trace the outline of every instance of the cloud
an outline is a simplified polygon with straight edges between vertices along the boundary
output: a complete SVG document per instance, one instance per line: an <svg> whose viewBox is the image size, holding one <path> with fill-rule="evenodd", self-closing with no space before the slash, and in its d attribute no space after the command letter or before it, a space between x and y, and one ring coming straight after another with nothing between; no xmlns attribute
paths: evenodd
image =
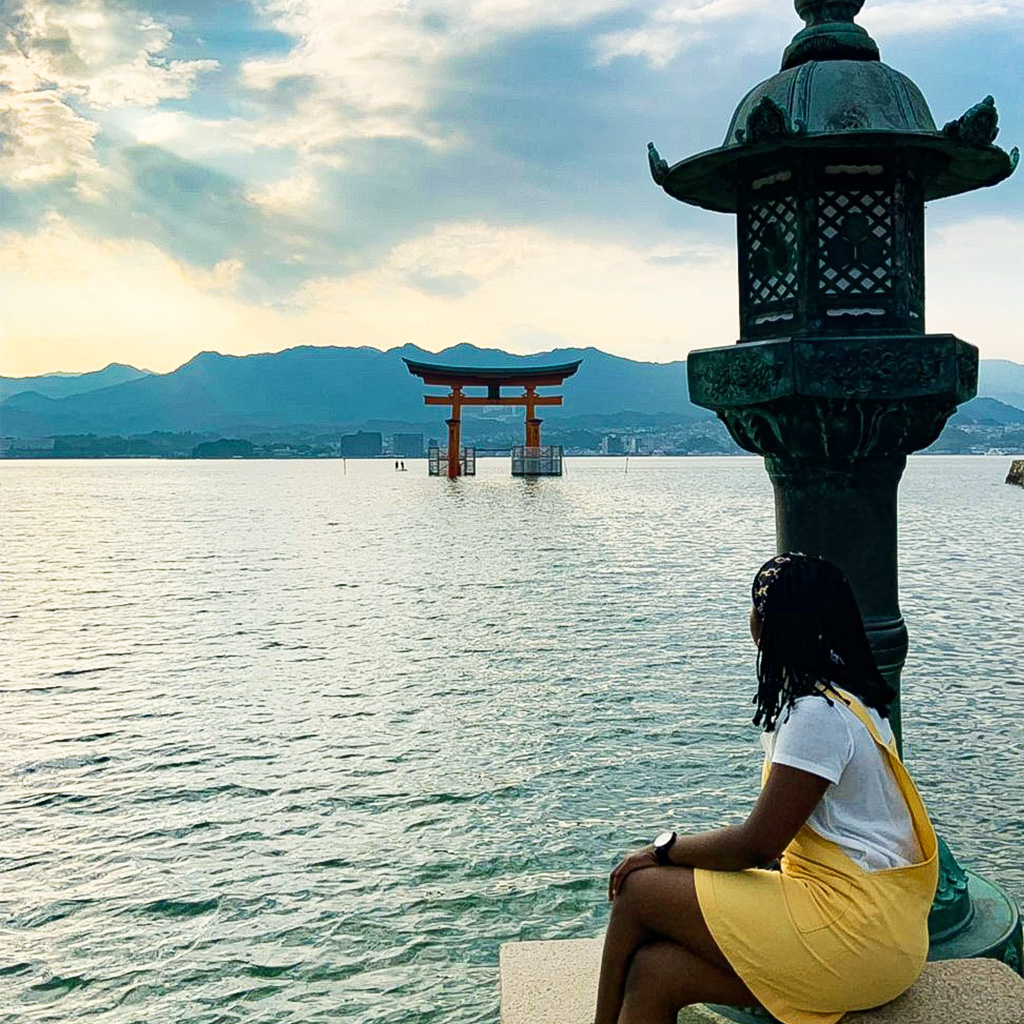
<svg viewBox="0 0 1024 1024"><path fill-rule="evenodd" d="M989 0L962 0L958 3L951 3L946 0L894 0L888 3L873 3L867 5L858 20L880 43L887 37L920 32L941 31L961 27L970 22L1021 20L1024 16L1024 0L1003 0L996 2Z"/></svg>
<svg viewBox="0 0 1024 1024"><path fill-rule="evenodd" d="M15 189L24 189L66 180L71 182L82 197L88 199L97 198L104 176L93 150L93 142L99 129L95 123L80 116L51 89L18 93L0 92L0 181Z"/></svg>
<svg viewBox="0 0 1024 1024"><path fill-rule="evenodd" d="M97 238L65 218L53 214L35 234L7 232L0 236L0 303L5 310L3 372L19 376L50 369L90 369L114 358L160 371L173 369L204 348L238 354L281 349L296 344L366 344L385 349L411 340L436 351L462 339L530 351L538 337L575 345L593 345L642 358L677 359L694 345L733 341L734 273L729 249L698 248L689 252L689 266L651 264L650 255L681 255L679 245L635 249L615 243L574 240L533 228L503 229L480 223L447 225L394 248L380 268L344 278L323 277L304 286L286 310L243 301L235 287L244 268L237 259L225 260L208 271L197 271L138 238Z"/></svg>
<svg viewBox="0 0 1024 1024"><path fill-rule="evenodd" d="M187 135L192 120L180 111L157 111L145 114L135 120L133 134L137 141L144 145L166 146Z"/></svg>
<svg viewBox="0 0 1024 1024"><path fill-rule="evenodd" d="M425 0L416 6L375 0L263 0L262 7L278 30L297 40L287 55L252 59L242 66L241 82L267 102L266 116L259 123L244 129L255 146L294 147L303 153L328 150L348 140L373 138L412 139L430 147L443 147L458 141L461 133L431 119L430 106L440 84L455 58L480 51L500 38L545 28L582 24L604 14L630 6L630 0L456 0ZM289 109L280 112L281 94L287 94Z"/></svg>
<svg viewBox="0 0 1024 1024"><path fill-rule="evenodd" d="M271 213L288 213L304 206L314 197L317 191L316 181L312 173L307 170L301 170L294 175L272 183L261 188L250 190L246 197L253 203Z"/></svg>
<svg viewBox="0 0 1024 1024"><path fill-rule="evenodd" d="M984 358L1005 358L1024 363L1024 344L1014 310L1013 298L1019 292L1020 254L1024 249L1024 217L984 216L957 222L951 220L940 203L929 206L927 260L927 330L934 332L951 332L978 346Z"/></svg>
<svg viewBox="0 0 1024 1024"><path fill-rule="evenodd" d="M414 270L407 274L405 282L413 288L425 293L460 298L472 291L478 286L477 280L468 274L461 273L437 274L424 270Z"/></svg>
<svg viewBox="0 0 1024 1024"><path fill-rule="evenodd" d="M167 98L186 98L199 74L219 67L216 60L170 60L161 56L173 38L169 29L146 14L132 8L100 0L15 0L7 28L5 52L0 60L0 82L17 91L52 87L93 107L113 107L131 103L150 107Z"/></svg>
<svg viewBox="0 0 1024 1024"><path fill-rule="evenodd" d="M5 159L0 164L0 181L19 189L66 179L80 192L95 198L103 181L92 149L99 125L85 117L85 112L129 105L152 107L164 100L187 98L198 75L219 67L215 60L173 60L163 56L171 41L171 30L141 11L105 0L15 0L7 8L0 51L0 99L2 103Z"/></svg>
<svg viewBox="0 0 1024 1024"><path fill-rule="evenodd" d="M663 67L685 50L709 37L709 26L762 12L764 8L763 0L675 0L656 6L639 26L619 30L601 35L595 40L595 49L599 63L606 64L619 57L643 58L656 67Z"/></svg>
<svg viewBox="0 0 1024 1024"><path fill-rule="evenodd" d="M243 269L240 260L224 260L205 272L172 259L152 243L130 238L98 238L62 216L50 215L36 233L5 232L0 237L0 303L4 309L2 354L5 371L20 376L59 366L71 370L91 369L108 363L112 351L125 361L159 371L174 369L204 347L236 352L283 347L296 341L291 322L278 312L256 304L246 304L234 296L234 288ZM327 343L330 337L324 333L312 340Z"/></svg>
<svg viewBox="0 0 1024 1024"><path fill-rule="evenodd" d="M322 279L308 283L295 299L298 307L328 315L335 311L373 325L389 346L412 341L434 351L463 340L525 352L522 339L533 336L559 337L563 344L598 347L643 358L665 360L682 358L691 346L735 341L735 273L732 246L699 246L686 250L680 244L636 247L616 242L575 239L536 228L499 228L482 222L441 225L425 236L397 245L377 269L342 279Z"/></svg>
<svg viewBox="0 0 1024 1024"><path fill-rule="evenodd" d="M200 276L197 282L202 288L225 292L234 292L238 286L244 269L242 261L236 258L228 258L215 264L209 274Z"/></svg>
<svg viewBox="0 0 1024 1024"><path fill-rule="evenodd" d="M534 227L506 228L479 222L446 224L394 247L377 268L345 277L321 277L304 285L286 309L243 300L237 286L246 269L238 258L226 258L208 270L197 270L137 238L97 238L67 219L53 215L34 233L0 234L0 307L4 308L3 372L18 376L58 369L93 369L115 359L167 372L205 348L235 354L278 350L298 344L396 346L411 340L434 352L462 340L524 353L558 345L593 346L633 358L662 361L684 358L691 348L731 344L736 338L736 272L733 246L676 241L632 245L606 240L573 238ZM993 216L936 225L933 214L929 234L929 329L954 332L980 346L983 357L1024 361L1024 353L1006 297L1016 290L1017 253L1024 247L1024 219Z"/></svg>
<svg viewBox="0 0 1024 1024"><path fill-rule="evenodd" d="M799 24L789 3L748 0L415 0L255 0L265 17L254 25L252 8L234 3L211 35L227 70L200 93L210 62L178 61L187 21L138 11L148 0L18 2L0 61L0 184L6 182L4 220L9 232L0 238L5 337L35 369L79 368L120 358L168 370L204 347L240 352L283 348L301 341L389 346L411 340L437 350L461 339L526 351L542 343L588 344L642 358L677 359L690 348L734 341L736 290L731 222L669 203L645 174L644 145L653 136L676 158L717 140L742 87L769 70ZM937 206L929 212L929 321L935 330L954 329L1011 359L1024 356L1006 321L1004 294L1013 294L1019 223L990 223L990 249ZM994 92L1014 43L981 30L1018 16L1024 1L940 3L918 0L913 9L936 29L948 9L973 25L974 37L999 48ZM933 34L914 46L920 64L946 67L954 40ZM1002 210L1013 195L999 188L965 201L975 214ZM196 12L196 30L215 17L203 4L174 2L174 10ZM899 2L876 0L864 12L899 14ZM69 214L34 231L51 205ZM1014 111L1006 110L1004 129L1012 143ZM67 202L70 191L106 202Z"/></svg>
<svg viewBox="0 0 1024 1024"><path fill-rule="evenodd" d="M768 39L775 39L780 52L788 40L802 25L781 5L767 5L761 0L669 0L654 6L640 24L598 36L594 45L599 63L605 64L621 57L641 58L657 68L664 67L688 49L714 38L722 45L724 30L732 33L732 44L742 49L747 40L763 47ZM858 20L879 41L901 34L941 31L969 22L1019 20L1024 16L1024 0L962 0L958 4L943 0L877 0L866 5ZM771 26L770 34L749 35L751 25Z"/></svg>

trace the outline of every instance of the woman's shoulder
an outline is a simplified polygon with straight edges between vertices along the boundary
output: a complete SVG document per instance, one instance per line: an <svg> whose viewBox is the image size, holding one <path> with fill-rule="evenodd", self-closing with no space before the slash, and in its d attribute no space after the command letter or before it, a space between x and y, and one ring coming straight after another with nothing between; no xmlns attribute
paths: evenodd
<svg viewBox="0 0 1024 1024"><path fill-rule="evenodd" d="M860 728L855 728L856 733L863 731L865 735L869 735L869 731L859 717L850 706L851 701L856 701L873 724L883 742L889 743L893 736L891 724L888 718L856 696L843 691L840 695L845 711L845 716L850 723Z"/></svg>
<svg viewBox="0 0 1024 1024"><path fill-rule="evenodd" d="M853 754L853 740L844 714L836 705L838 698L814 695L797 698L791 708L781 714L776 727L774 740L771 744L771 761L814 772L836 784Z"/></svg>
<svg viewBox="0 0 1024 1024"><path fill-rule="evenodd" d="M796 698L792 707L780 715L779 726L795 722L800 728L848 729L848 720L841 710L842 698L834 694L810 694Z"/></svg>

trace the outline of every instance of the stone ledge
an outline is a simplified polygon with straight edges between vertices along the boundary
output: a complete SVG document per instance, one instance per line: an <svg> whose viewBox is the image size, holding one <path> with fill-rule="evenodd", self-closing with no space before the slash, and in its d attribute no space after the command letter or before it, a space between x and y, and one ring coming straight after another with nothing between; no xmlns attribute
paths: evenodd
<svg viewBox="0 0 1024 1024"><path fill-rule="evenodd" d="M602 942L596 939L509 943L499 949L501 1024L591 1024ZM919 980L908 992L884 1007L846 1015L842 1024L1024 1024L1024 981L1005 965L994 960L974 959L929 962ZM698 1006L681 1011L678 1024L728 1024L722 1016Z"/></svg>

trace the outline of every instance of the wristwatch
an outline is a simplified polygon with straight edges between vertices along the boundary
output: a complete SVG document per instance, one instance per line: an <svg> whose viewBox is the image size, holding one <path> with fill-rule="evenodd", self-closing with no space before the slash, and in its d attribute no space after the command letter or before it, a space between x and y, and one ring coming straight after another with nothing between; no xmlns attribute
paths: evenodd
<svg viewBox="0 0 1024 1024"><path fill-rule="evenodd" d="M656 837L653 844L655 857L658 863L664 865L672 864L669 857L669 851L676 841L678 834L674 831L664 831Z"/></svg>

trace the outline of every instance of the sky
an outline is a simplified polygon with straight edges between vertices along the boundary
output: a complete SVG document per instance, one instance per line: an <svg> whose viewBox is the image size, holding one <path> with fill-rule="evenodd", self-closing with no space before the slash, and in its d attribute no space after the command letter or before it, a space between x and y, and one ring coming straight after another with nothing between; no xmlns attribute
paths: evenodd
<svg viewBox="0 0 1024 1024"><path fill-rule="evenodd" d="M647 167L646 142L653 140L669 163L721 144L733 109L750 87L777 71L782 50L802 23L784 0L0 0L0 374L16 376L97 369L114 360L166 373L205 349L241 355L304 344L390 347L412 342L434 352L461 341L523 353L587 344L628 357L659 362L685 358L690 349L733 343L738 332L734 218L683 206L654 186ZM1000 111L1000 146L1024 145L1024 0L869 0L858 20L876 38L884 59L919 84L940 126L991 93ZM928 329L953 332L979 346L982 357L1024 361L1018 306L1024 272L1023 171L997 187L929 204L927 246Z"/></svg>

